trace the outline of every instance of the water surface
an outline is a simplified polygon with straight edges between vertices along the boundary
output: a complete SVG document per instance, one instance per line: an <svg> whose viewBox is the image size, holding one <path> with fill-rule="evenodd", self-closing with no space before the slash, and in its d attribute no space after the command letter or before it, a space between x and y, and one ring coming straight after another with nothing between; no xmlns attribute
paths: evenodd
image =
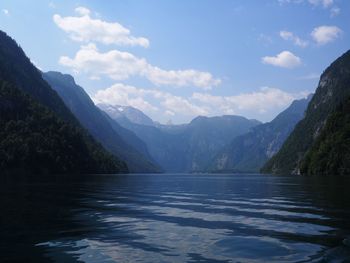
<svg viewBox="0 0 350 263"><path fill-rule="evenodd" d="M2 178L0 189L0 242L1 262L110 262L330 262L334 260L348 260L350 252L343 240L350 236L350 181L345 178L323 178L284 176L252 175L225 175L161 174L159 175L99 175L80 177L54 177L44 179Z"/></svg>

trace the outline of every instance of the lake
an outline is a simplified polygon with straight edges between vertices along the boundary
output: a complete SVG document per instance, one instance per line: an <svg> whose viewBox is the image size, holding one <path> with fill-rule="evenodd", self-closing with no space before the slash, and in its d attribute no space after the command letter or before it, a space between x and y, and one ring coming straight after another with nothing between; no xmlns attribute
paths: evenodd
<svg viewBox="0 0 350 263"><path fill-rule="evenodd" d="M350 180L346 178L324 178L291 176L243 175L158 174L156 175L98 175L79 177L56 176L42 179L38 178L5 177L1 178L0 195L1 222L0 229L0 242L1 262L219 262L343 262L350 262Z"/></svg>

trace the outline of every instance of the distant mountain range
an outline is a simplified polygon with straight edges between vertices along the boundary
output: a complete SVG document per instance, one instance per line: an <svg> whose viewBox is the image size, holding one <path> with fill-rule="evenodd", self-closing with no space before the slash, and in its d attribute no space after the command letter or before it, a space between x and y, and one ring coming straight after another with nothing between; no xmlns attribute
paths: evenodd
<svg viewBox="0 0 350 263"><path fill-rule="evenodd" d="M132 131L147 144L150 154L163 169L168 172L188 172L203 171L207 164L217 153L224 146L237 136L244 134L257 125L262 124L258 121L254 120L249 120L243 117L237 116L205 117L198 117L192 120L189 124L179 125L161 125L154 122L147 116L143 113L129 106L127 111L135 113L131 115L122 107L99 104L98 106L105 111L112 118L128 129Z"/></svg>
<svg viewBox="0 0 350 263"><path fill-rule="evenodd" d="M348 51L330 65L321 76L318 87L313 97L308 106L304 120L300 121L283 145L280 151L269 160L262 169L263 172L273 173L298 174L350 174L350 126L349 117L350 79L350 51Z"/></svg>
<svg viewBox="0 0 350 263"><path fill-rule="evenodd" d="M308 104L312 97L311 94L308 98L294 101L289 107L278 115L275 119L270 122L259 125L253 128L247 133L237 137L219 152L209 165L207 170L211 172L258 172L268 159L278 152L280 148L286 139L293 130L295 126L303 117Z"/></svg>
<svg viewBox="0 0 350 263"><path fill-rule="evenodd" d="M21 48L4 32L0 31L0 167L1 173L24 172L39 174L78 173L124 173L128 172L141 173L168 172L258 172L286 174L350 174L350 51L345 53L328 67L322 75L315 94L305 99L297 100L270 122L263 124L256 120L251 120L240 116L196 117L190 123L181 125L163 125L154 121L141 111L129 106L94 104L84 89L76 84L72 76L58 72L43 73L34 67Z"/></svg>

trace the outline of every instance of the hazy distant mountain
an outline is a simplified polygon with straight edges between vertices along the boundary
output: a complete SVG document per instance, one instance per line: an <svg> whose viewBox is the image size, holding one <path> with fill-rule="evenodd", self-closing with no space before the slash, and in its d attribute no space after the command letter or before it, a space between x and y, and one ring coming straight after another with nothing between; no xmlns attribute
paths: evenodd
<svg viewBox="0 0 350 263"><path fill-rule="evenodd" d="M283 145L279 152L270 159L265 165L262 170L264 172L281 173L310 174L350 174L350 115L349 103L350 95L350 50L339 58L328 67L321 76L318 87L313 97L308 106L304 119L300 121Z"/></svg>
<svg viewBox="0 0 350 263"><path fill-rule="evenodd" d="M248 133L237 137L228 145L222 149L218 155L214 158L208 167L208 171L223 172L232 172L236 171L245 172L258 172L267 160L277 153L285 140L292 131L297 123L304 117L304 114L308 104L312 96L310 95L307 99L295 100L288 108L278 115L275 119L268 123L262 124L255 127Z"/></svg>
<svg viewBox="0 0 350 263"><path fill-rule="evenodd" d="M253 127L261 123L255 120L249 120L243 117L237 116L222 116L220 117L197 117L188 124L184 125L159 125L153 126L136 124L125 118L121 119L118 117L114 119L125 127L131 130L146 143L151 155L162 167L165 171L172 172L179 172L200 171L207 167L208 163L224 145L228 144L234 138L249 131Z"/></svg>
<svg viewBox="0 0 350 263"><path fill-rule="evenodd" d="M104 104L98 104L98 107L107 113L111 118L120 122L125 120L126 119L131 122L136 124L152 126L154 125L153 120L141 111L133 107L129 106L112 105Z"/></svg>
<svg viewBox="0 0 350 263"><path fill-rule="evenodd" d="M96 107L84 89L76 84L72 76L56 72L48 72L43 74L43 76L46 80L58 93L68 107L78 119L81 123L105 148L126 162L131 172L159 172L159 167L153 163L147 151L146 145L133 133L127 130L116 123L112 123L107 116Z"/></svg>
<svg viewBox="0 0 350 263"><path fill-rule="evenodd" d="M118 160L102 148L82 127L58 95L42 77L38 69L34 67L21 48L4 32L0 31L0 163L0 169L1 173L8 171L39 173L92 173L127 172L126 164Z"/></svg>

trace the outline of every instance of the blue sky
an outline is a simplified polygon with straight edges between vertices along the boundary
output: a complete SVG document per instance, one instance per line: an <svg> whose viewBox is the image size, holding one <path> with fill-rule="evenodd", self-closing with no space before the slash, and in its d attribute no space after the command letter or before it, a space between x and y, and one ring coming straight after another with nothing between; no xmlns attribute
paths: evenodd
<svg viewBox="0 0 350 263"><path fill-rule="evenodd" d="M265 121L271 120L294 99L300 98L315 90L320 74L332 61L349 49L350 1L344 0L241 0L201 0L173 1L148 0L90 1L34 1L2 0L0 4L0 27L18 42L33 62L44 71L55 70L74 75L77 83L82 86L97 103L129 105L139 108L157 121L179 123L187 122L197 115L215 115L234 114Z"/></svg>

